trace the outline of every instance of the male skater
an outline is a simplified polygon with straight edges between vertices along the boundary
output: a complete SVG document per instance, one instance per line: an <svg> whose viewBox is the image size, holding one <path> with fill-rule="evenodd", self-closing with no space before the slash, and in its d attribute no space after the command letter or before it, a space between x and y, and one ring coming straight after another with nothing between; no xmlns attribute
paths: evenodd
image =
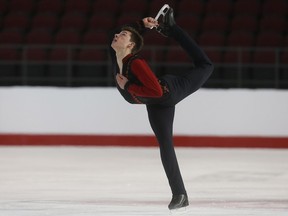
<svg viewBox="0 0 288 216"><path fill-rule="evenodd" d="M149 121L152 128L158 141L160 148L161 159L167 176L172 193L172 199L168 207L170 210L188 206L189 202L178 164L173 144L173 124L175 105L183 99L191 94L200 88L210 76L213 70L213 64L202 50L175 22L172 7L168 11L163 17L163 22L159 23L153 18L147 17L140 21L123 27L115 34L112 40L110 52L115 76L116 86L126 101L133 104L145 104L147 108ZM194 68L187 72L180 71L173 75L169 74L158 77L153 73L144 59L138 56L138 53L141 49L143 45L143 39L141 35L144 33L145 28L149 29L154 28L164 36L174 38L193 60Z"/></svg>

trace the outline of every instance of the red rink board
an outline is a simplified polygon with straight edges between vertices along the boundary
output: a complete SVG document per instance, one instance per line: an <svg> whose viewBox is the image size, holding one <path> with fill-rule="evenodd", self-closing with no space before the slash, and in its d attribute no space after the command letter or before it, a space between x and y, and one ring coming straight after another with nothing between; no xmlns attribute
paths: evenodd
<svg viewBox="0 0 288 216"><path fill-rule="evenodd" d="M68 145L71 146L136 146L157 146L157 142L154 136L150 135L71 135L67 134L63 135L43 134L0 134L0 145L19 146L19 145L46 146ZM211 136L176 136L174 138L175 146L190 147L217 147L240 148L288 148L288 137L245 137L241 136L237 137Z"/></svg>

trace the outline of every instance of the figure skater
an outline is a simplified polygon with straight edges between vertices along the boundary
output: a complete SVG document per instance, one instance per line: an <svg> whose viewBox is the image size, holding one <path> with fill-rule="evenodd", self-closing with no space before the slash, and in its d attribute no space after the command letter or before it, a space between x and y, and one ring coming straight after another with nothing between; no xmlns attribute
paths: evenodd
<svg viewBox="0 0 288 216"><path fill-rule="evenodd" d="M145 104L147 108L148 116L150 124L159 144L161 159L172 193L172 199L168 207L171 210L181 208L189 205L188 197L179 168L173 144L173 122L175 109L175 105L183 99L199 89L204 84L211 74L213 70L213 64L203 51L188 34L177 25L174 19L173 9L169 8L168 12L164 15L161 23L151 17L147 17L137 22L126 25L112 34L110 51L114 75L117 88L126 101L132 104ZM155 28L158 32L167 37L171 37L178 42L181 47L186 51L193 61L193 68L187 72L181 71L173 74L167 74L157 78L144 59L140 57L139 53L143 45L143 34L146 30Z"/></svg>

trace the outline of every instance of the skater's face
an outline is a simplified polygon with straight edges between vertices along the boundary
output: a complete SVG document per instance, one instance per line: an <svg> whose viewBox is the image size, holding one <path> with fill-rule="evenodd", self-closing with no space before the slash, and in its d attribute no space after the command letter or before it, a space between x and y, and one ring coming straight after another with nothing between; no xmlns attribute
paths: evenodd
<svg viewBox="0 0 288 216"><path fill-rule="evenodd" d="M127 31L124 30L119 33L114 35L114 38L112 42L111 46L116 52L119 51L127 49L130 49L130 53L133 48L135 44L135 43L131 41L131 32Z"/></svg>

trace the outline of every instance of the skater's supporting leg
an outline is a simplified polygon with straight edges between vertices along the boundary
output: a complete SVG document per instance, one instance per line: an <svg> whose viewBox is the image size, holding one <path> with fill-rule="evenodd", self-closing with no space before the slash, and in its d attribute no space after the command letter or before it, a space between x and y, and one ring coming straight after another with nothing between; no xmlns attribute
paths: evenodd
<svg viewBox="0 0 288 216"><path fill-rule="evenodd" d="M160 147L161 159L168 179L173 195L185 194L186 196L186 192L182 178L179 168L175 152L173 144L173 124L175 108L176 107L172 106L168 107L159 105L147 105L148 116L152 128L157 138Z"/></svg>

